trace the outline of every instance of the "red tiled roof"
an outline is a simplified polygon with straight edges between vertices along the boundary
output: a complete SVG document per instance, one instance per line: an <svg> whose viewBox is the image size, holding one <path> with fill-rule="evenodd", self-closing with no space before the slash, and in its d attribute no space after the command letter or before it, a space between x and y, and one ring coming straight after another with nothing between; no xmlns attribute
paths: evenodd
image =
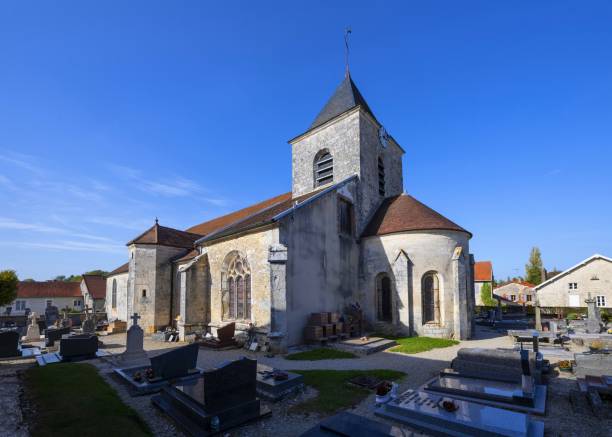
<svg viewBox="0 0 612 437"><path fill-rule="evenodd" d="M234 212L191 227L185 231L198 234L204 236L219 230L259 212L274 205L291 199L292 193L288 192L271 198L250 206Z"/></svg>
<svg viewBox="0 0 612 437"><path fill-rule="evenodd" d="M295 206L320 193L323 190L319 190L294 198L289 197L284 200L271 205L241 220L231 224L224 229L223 227L217 232L209 234L211 238L220 238L258 227L259 227L272 222L275 216Z"/></svg>
<svg viewBox="0 0 612 437"><path fill-rule="evenodd" d="M112 276L119 274L128 273L129 271L129 262L126 262L126 263L120 266L114 270L107 274L107 277Z"/></svg>
<svg viewBox="0 0 612 437"><path fill-rule="evenodd" d="M148 244L188 248L193 247L193 244L201 235L193 233L162 226L157 223L145 232L128 243L128 245L135 244Z"/></svg>
<svg viewBox="0 0 612 437"><path fill-rule="evenodd" d="M199 253L198 249L193 249L189 251L180 255L176 258L175 257L174 261L179 262L186 261L195 258Z"/></svg>
<svg viewBox="0 0 612 437"><path fill-rule="evenodd" d="M90 295L95 299L105 299L106 295L106 281L104 277L100 275L83 275L83 279Z"/></svg>
<svg viewBox="0 0 612 437"><path fill-rule="evenodd" d="M18 285L17 298L49 298L72 297L82 297L82 295L79 282L47 281L45 282L20 282Z"/></svg>
<svg viewBox="0 0 612 437"><path fill-rule="evenodd" d="M493 275L492 265L491 261L479 261L474 263L474 281L492 281Z"/></svg>
<svg viewBox="0 0 612 437"><path fill-rule="evenodd" d="M411 196L406 194L397 196L386 199L381 205L364 231L361 237L376 236L406 231L429 230L447 230L458 231L467 233L471 236L469 232L432 209L428 207Z"/></svg>

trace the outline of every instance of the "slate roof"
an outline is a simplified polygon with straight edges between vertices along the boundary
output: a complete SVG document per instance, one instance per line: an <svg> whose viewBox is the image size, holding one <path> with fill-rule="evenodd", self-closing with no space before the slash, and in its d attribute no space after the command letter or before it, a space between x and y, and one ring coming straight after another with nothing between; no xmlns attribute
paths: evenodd
<svg viewBox="0 0 612 437"><path fill-rule="evenodd" d="M464 232L470 235L472 234L463 228L417 200L413 197L406 194L385 199L362 234L362 237L377 236L406 231L429 230L448 230Z"/></svg>
<svg viewBox="0 0 612 437"><path fill-rule="evenodd" d="M488 282L492 281L493 277L493 272L492 265L491 261L479 261L474 263L474 281L483 281Z"/></svg>
<svg viewBox="0 0 612 437"><path fill-rule="evenodd" d="M374 115L370 108L348 73L347 73L344 79L337 88L334 93L317 116L311 125L309 130L320 126L341 114L359 105L375 119Z"/></svg>
<svg viewBox="0 0 612 437"><path fill-rule="evenodd" d="M126 262L126 263L120 266L114 270L107 274L107 278L108 277L129 272L129 262Z"/></svg>
<svg viewBox="0 0 612 437"><path fill-rule="evenodd" d="M17 294L17 298L49 298L72 297L82 297L80 286L80 282L48 281L43 282L20 282L18 285Z"/></svg>
<svg viewBox="0 0 612 437"><path fill-rule="evenodd" d="M105 299L106 295L106 281L103 275L83 275L83 280L85 284L90 295L95 299Z"/></svg>
<svg viewBox="0 0 612 437"><path fill-rule="evenodd" d="M202 236L193 232L181 231L176 229L162 226L157 223L145 232L128 243L128 245L135 244L145 244L160 245L174 247L191 248L196 240Z"/></svg>

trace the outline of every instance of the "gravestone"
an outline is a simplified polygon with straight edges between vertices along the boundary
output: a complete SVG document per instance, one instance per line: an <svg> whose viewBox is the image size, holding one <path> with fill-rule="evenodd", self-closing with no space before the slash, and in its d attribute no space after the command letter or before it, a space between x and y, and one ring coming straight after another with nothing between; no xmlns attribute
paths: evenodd
<svg viewBox="0 0 612 437"><path fill-rule="evenodd" d="M587 316L585 329L587 333L597 334L601 332L601 317L599 309L596 305L596 299L591 297L589 292L589 295L585 302L587 305Z"/></svg>
<svg viewBox="0 0 612 437"><path fill-rule="evenodd" d="M521 356L518 351L497 349L471 348L462 348L457 353L457 357L452 361L451 365L452 369L462 375L480 378L519 383L522 383L522 367ZM529 361L530 371L535 378L537 384L541 382L541 374L536 358L541 357L541 354L530 353Z"/></svg>
<svg viewBox="0 0 612 437"><path fill-rule="evenodd" d="M232 347L236 345L235 337L235 322L231 322L222 327L217 328L217 336L213 338L206 338L202 340L200 344L203 346L212 348L216 349L228 347Z"/></svg>
<svg viewBox="0 0 612 437"><path fill-rule="evenodd" d="M52 305L45 307L45 323L47 327L52 326L55 324L59 317L59 312L57 307Z"/></svg>
<svg viewBox="0 0 612 437"><path fill-rule="evenodd" d="M126 339L126 351L119 357L118 364L123 367L127 367L141 365L145 365L149 363L149 359L143 347L144 341L144 333L142 329L138 324L138 320L140 317L136 312L130 317L133 321L132 326L128 329Z"/></svg>
<svg viewBox="0 0 612 437"><path fill-rule="evenodd" d="M79 359L95 358L98 350L98 340L96 335L81 334L83 335L74 335L67 338L61 338L60 343L59 353L61 356L63 361L67 361Z"/></svg>
<svg viewBox="0 0 612 437"><path fill-rule="evenodd" d="M274 402L280 400L289 395L303 388L304 384L304 379L303 375L298 374L291 372L282 371L262 364L257 364L257 394L262 398Z"/></svg>
<svg viewBox="0 0 612 437"><path fill-rule="evenodd" d="M59 328L47 329L45 332L45 346L50 347L54 346L55 342L61 340L62 336L70 333L72 329L68 328Z"/></svg>
<svg viewBox="0 0 612 437"><path fill-rule="evenodd" d="M199 345L195 343L174 349L151 358L151 366L155 378L164 379L169 379L187 376L191 370L196 368Z"/></svg>
<svg viewBox="0 0 612 437"><path fill-rule="evenodd" d="M4 331L0 332L0 358L20 356L21 354L19 350L19 333L16 331L10 330L12 331Z"/></svg>
<svg viewBox="0 0 612 437"><path fill-rule="evenodd" d="M269 410L261 405L256 395L256 382L257 362L247 358L243 358L223 364L218 368L206 371L196 380L189 383L164 388L160 394L152 398L153 403L173 418L192 435L199 435L206 436L222 432L246 422L261 418L270 414Z"/></svg>
<svg viewBox="0 0 612 437"><path fill-rule="evenodd" d="M541 316L541 312L540 308L539 299L536 294L535 305L535 329L539 331L543 331L542 327Z"/></svg>
<svg viewBox="0 0 612 437"><path fill-rule="evenodd" d="M603 352L585 352L587 353L575 354L574 356L575 362L574 371L576 376L582 378L589 376L597 376L612 375L612 354Z"/></svg>
<svg viewBox="0 0 612 437"><path fill-rule="evenodd" d="M94 334L95 332L96 327L95 316L93 316L90 312L90 308L86 307L85 310L85 320L83 321L82 328L82 332L85 334Z"/></svg>
<svg viewBox="0 0 612 437"><path fill-rule="evenodd" d="M37 314L34 312L29 315L29 324L27 328L27 332L25 337L25 341L40 341L40 331L37 319Z"/></svg>
<svg viewBox="0 0 612 437"><path fill-rule="evenodd" d="M420 391L408 390L375 410L376 415L403 423L432 435L455 436L513 436L538 437L544 435L544 426L543 422L533 420L527 414L479 404L474 402L449 398Z"/></svg>

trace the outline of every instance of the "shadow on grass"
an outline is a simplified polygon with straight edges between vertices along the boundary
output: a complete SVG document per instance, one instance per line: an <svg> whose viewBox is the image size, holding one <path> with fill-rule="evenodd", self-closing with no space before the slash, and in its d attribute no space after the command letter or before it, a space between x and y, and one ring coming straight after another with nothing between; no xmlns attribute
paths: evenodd
<svg viewBox="0 0 612 437"><path fill-rule="evenodd" d="M105 382L92 365L80 363L61 363L40 367L35 367L27 370L24 375L24 379L27 399L34 407L36 414L30 428L31 436L66 436L75 435L98 436L126 435L133 436L148 436L152 435L147 425L133 409L125 405L114 390Z"/></svg>
<svg viewBox="0 0 612 437"><path fill-rule="evenodd" d="M315 398L294 406L290 410L291 413L314 413L330 414L339 410L355 406L368 396L372 391L359 387L348 382L348 380L358 376L364 376L375 377L384 380L397 380L405 376L405 373L391 370L292 370L290 371L303 375L305 384L312 387L318 391L318 395Z"/></svg>
<svg viewBox="0 0 612 437"><path fill-rule="evenodd" d="M284 357L288 360L305 361L314 361L332 359L347 359L358 358L355 354L330 348L319 348L301 352L293 353Z"/></svg>

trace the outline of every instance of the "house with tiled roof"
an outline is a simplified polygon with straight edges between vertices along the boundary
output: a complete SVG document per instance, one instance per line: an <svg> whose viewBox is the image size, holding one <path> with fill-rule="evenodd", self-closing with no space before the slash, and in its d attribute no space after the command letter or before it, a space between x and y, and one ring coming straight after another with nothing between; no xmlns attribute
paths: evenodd
<svg viewBox="0 0 612 437"><path fill-rule="evenodd" d="M503 298L510 302L513 302L520 305L534 306L535 302L535 285L526 281L515 280L493 289L493 294Z"/></svg>
<svg viewBox="0 0 612 437"><path fill-rule="evenodd" d="M79 310L84 309L84 300L79 282L49 281L23 281L18 284L16 299L9 305L4 308L4 312L10 311L13 314L24 314L27 309L40 315L45 313L46 306L55 306L59 309L69 308Z"/></svg>
<svg viewBox="0 0 612 437"><path fill-rule="evenodd" d="M109 274L106 281L106 304L109 317L129 321L129 315L137 311L141 317L140 323L148 333L170 325L178 327L181 336L191 332L212 332L228 322L235 322L238 330L244 332L252 323L261 341L267 341L273 350L283 351L289 346L302 343L309 315L314 312L343 312L348 305L359 303L369 327L401 333L465 339L470 337L474 304L474 262L469 250L470 232L403 191L403 160L404 150L382 125L348 73L306 131L290 140L292 159L292 190L182 231L156 223L140 235L127 243L128 262Z"/></svg>
<svg viewBox="0 0 612 437"><path fill-rule="evenodd" d="M492 292L494 279L492 261L478 261L474 263L474 296L476 305L480 306L484 305L481 292L484 285L488 283L488 287L492 299Z"/></svg>
<svg viewBox="0 0 612 437"><path fill-rule="evenodd" d="M80 287L83 297L85 306L94 309L96 312L105 311L106 307L105 303L106 299L106 278L101 275L96 275L84 274L80 283Z"/></svg>

